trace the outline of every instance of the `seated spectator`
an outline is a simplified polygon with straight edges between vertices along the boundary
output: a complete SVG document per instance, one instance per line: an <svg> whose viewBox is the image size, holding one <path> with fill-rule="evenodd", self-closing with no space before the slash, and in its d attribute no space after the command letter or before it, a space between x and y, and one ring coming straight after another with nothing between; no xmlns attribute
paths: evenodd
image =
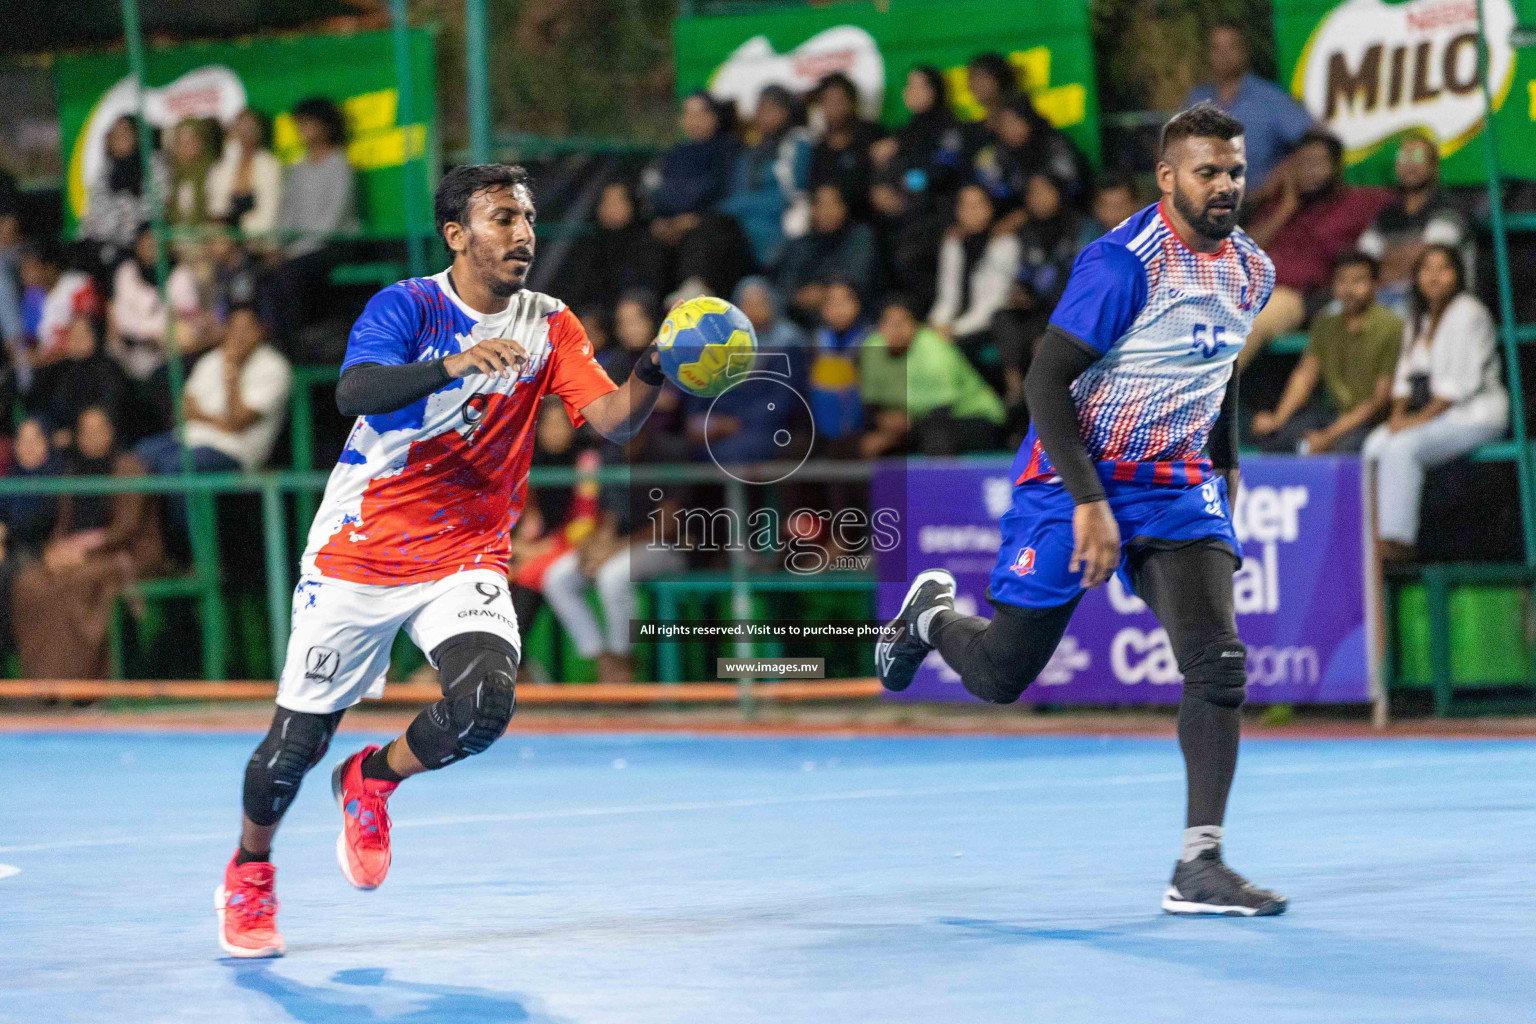
<svg viewBox="0 0 1536 1024"><path fill-rule="evenodd" d="M735 221L714 211L717 204L726 197L739 147L732 133L734 108L713 99L707 92L698 89L683 101L680 123L685 139L664 154L650 191L653 216L650 227L669 265L664 288L668 290L690 281L704 292L727 293L747 270L750 257L745 237Z"/></svg>
<svg viewBox="0 0 1536 1024"><path fill-rule="evenodd" d="M625 292L615 305L613 317L614 335L619 343L607 360L599 358L612 379L620 384L627 379L639 357L655 338L659 324L656 296L652 293L637 289Z"/></svg>
<svg viewBox="0 0 1536 1024"><path fill-rule="evenodd" d="M752 322L760 351L783 352L799 349L805 346L807 341L805 333L783 315L781 298L768 279L760 276L749 276L740 281L733 296L733 302Z"/></svg>
<svg viewBox="0 0 1536 1024"><path fill-rule="evenodd" d="M1079 202L1087 177L1086 166L1070 141L1038 113L1028 95L1018 94L994 115L996 128L990 141L977 152L973 162L974 178L1001 204L1018 210L1011 220L999 227L1003 231L1016 230L1026 218L1021 209L1029 179L1037 173L1046 173L1055 177L1069 202Z"/></svg>
<svg viewBox="0 0 1536 1024"><path fill-rule="evenodd" d="M860 440L860 455L867 459L907 449L925 456L940 457L999 448L1006 414L1001 400L956 348L930 328L922 325L910 300L900 296L887 300L876 332L868 337L861 348L860 378L862 402L873 426Z"/></svg>
<svg viewBox="0 0 1536 1024"><path fill-rule="evenodd" d="M234 229L222 227L212 230L204 251L207 259L208 291L210 295L210 307L202 321L206 336L198 340L211 344L227 321L231 310L237 306L263 302L261 260L237 239ZM271 320L271 310L266 310L267 316Z"/></svg>
<svg viewBox="0 0 1536 1024"><path fill-rule="evenodd" d="M928 190L914 191L905 185L906 176L885 168L877 171L870 195L872 210L871 225L876 234L881 260L880 278L890 289L907 295L926 309L932 306L937 292L938 259L944 236L949 227L953 205L951 196L939 196Z"/></svg>
<svg viewBox="0 0 1536 1024"><path fill-rule="evenodd" d="M28 330L34 340L28 354L28 363L34 371L66 357L69 325L77 314L100 315L101 301L91 277L81 270L67 269L61 248L52 239L41 239L23 247L19 262L19 272L24 289L23 304L32 306L33 318ZM24 307L24 322L29 319Z"/></svg>
<svg viewBox="0 0 1536 1024"><path fill-rule="evenodd" d="M58 501L57 496L45 494L11 494L0 496L0 558L0 645L6 650L13 650L15 646L10 614L14 582L21 569L38 558L54 528ZM63 469L62 457L51 449L46 426L36 418L27 418L17 427L13 463L5 474L8 479L32 479L58 475Z"/></svg>
<svg viewBox="0 0 1536 1024"><path fill-rule="evenodd" d="M955 344L980 371L995 382L1002 377L999 354L996 349L992 331L993 318L1007 300L1020 267L1020 241L1016 235L993 233L994 204L986 189L974 184L962 187L957 198L955 220L940 251L937 297L928 317L928 324Z"/></svg>
<svg viewBox="0 0 1536 1024"><path fill-rule="evenodd" d="M1094 218L1093 229L1097 237L1113 229L1145 206L1131 178L1122 176L1105 176L1094 191L1091 207Z"/></svg>
<svg viewBox="0 0 1536 1024"><path fill-rule="evenodd" d="M1195 86L1184 103L1186 108L1201 102L1211 102L1243 123L1247 162L1247 187L1251 196L1263 188L1270 174L1313 127L1311 115L1280 86L1252 74L1249 70L1249 48L1243 28L1233 23L1218 23L1210 29L1207 39L1207 61L1213 80Z"/></svg>
<svg viewBox="0 0 1536 1024"><path fill-rule="evenodd" d="M123 493L108 495L66 495L59 498L57 520L40 558L19 570L12 597L12 619L23 677L58 679L102 679L108 675L108 622L113 602L126 584L162 569L163 549L154 503L144 494ZM112 422L102 410L91 408L82 412L75 426L75 447L64 460L67 474L91 476L137 476L144 471L137 459L119 452Z"/></svg>
<svg viewBox="0 0 1536 1024"><path fill-rule="evenodd" d="M26 390L23 385L30 386L30 371L25 362L28 334L22 310L22 289L18 264L22 248L22 239L19 220L11 209L0 208L0 341L4 346L6 363L11 369L13 379L8 382L13 389Z"/></svg>
<svg viewBox="0 0 1536 1024"><path fill-rule="evenodd" d="M1096 232L1066 201L1060 181L1044 171L1033 173L1026 185L1024 211L1029 218L1019 232L1020 264L1005 306L994 316L993 325L1009 405L1022 403L1022 388L1034 342L1043 332L1064 288L1074 259Z"/></svg>
<svg viewBox="0 0 1536 1024"><path fill-rule="evenodd" d="M837 278L847 282L858 291L861 297L872 294L877 284L878 256L874 234L868 225L851 221L850 201L835 184L822 184L812 191L811 233L787 243L777 277L780 291L789 297L797 316L814 321L823 305L827 281Z"/></svg>
<svg viewBox="0 0 1536 1024"><path fill-rule="evenodd" d="M283 172L281 163L270 149L270 122L264 115L247 107L237 115L231 124L219 159L209 169L206 187L208 213L210 217L235 227L245 235L263 235L275 228L281 200Z"/></svg>
<svg viewBox="0 0 1536 1024"><path fill-rule="evenodd" d="M1488 309L1465 289L1465 271L1456 248L1433 243L1427 246L1414 269L1410 313L1394 378L1390 417L1366 438L1362 456L1375 467L1377 523L1382 558L1390 560L1411 557L1418 538L1420 503L1426 470L1469 454L1478 446L1502 436L1509 427L1509 397L1501 379L1493 321Z"/></svg>
<svg viewBox="0 0 1536 1024"><path fill-rule="evenodd" d="M941 196L951 195L958 186L963 168L968 168L971 158L965 134L948 105L947 92L942 72L930 63L911 68L905 80L902 95L904 105L910 116L906 124L894 134L874 143L870 151L877 172L892 172L890 176L909 192Z"/></svg>
<svg viewBox="0 0 1536 1024"><path fill-rule="evenodd" d="M270 257L275 274L270 284L276 336L291 345L300 327L320 318L321 304L336 257L333 236L358 230L355 177L345 151L345 120L332 100L317 97L298 102L291 113L305 146L304 158L286 170L275 228L281 247Z"/></svg>
<svg viewBox="0 0 1536 1024"><path fill-rule="evenodd" d="M803 235L808 228L807 186L810 166L811 136L803 126L804 117L796 98L781 85L768 85L759 94L753 120L756 141L744 149L736 159L728 193L718 209L736 219L746 233L758 266L771 266L778 260L787 234Z"/></svg>
<svg viewBox="0 0 1536 1024"><path fill-rule="evenodd" d="M1293 371L1275 411L1254 413L1251 430L1261 450L1310 454L1359 452L1368 433L1386 414L1403 335L1403 322L1376 300L1377 263L1371 256L1356 252L1342 256L1334 272L1333 296L1340 311L1318 317L1312 327L1308 348Z"/></svg>
<svg viewBox="0 0 1536 1024"><path fill-rule="evenodd" d="M218 148L215 124L207 119L187 118L177 123L172 131L167 161L169 182L164 216L168 224L179 227L198 227L209 220L207 189L209 172L216 160Z"/></svg>
<svg viewBox="0 0 1536 1024"><path fill-rule="evenodd" d="M1359 239L1359 249L1381 261L1380 299L1397 313L1406 312L1412 269L1427 244L1438 243L1462 250L1464 265L1473 265L1466 220L1440 186L1438 149L1431 139L1421 135L1410 135L1399 145L1394 164L1397 184L1392 201Z"/></svg>
<svg viewBox="0 0 1536 1024"><path fill-rule="evenodd" d="M815 334L809 369L808 401L812 414L818 444L826 444L826 453L834 457L850 457L854 451L845 443L855 438L863 427L862 407L859 390L858 362L862 345L871 329L862 316L862 302L858 290L847 280L833 280L824 287L820 326Z"/></svg>
<svg viewBox="0 0 1536 1024"><path fill-rule="evenodd" d="M999 129L999 116L1002 110L1019 95L1018 73L1013 64L1000 52L983 52L972 57L966 68L967 86L973 99L982 111L982 119L974 124L970 133L973 139L972 150L978 149L987 135L995 135Z"/></svg>
<svg viewBox="0 0 1536 1024"><path fill-rule="evenodd" d="M121 422L129 401L129 381L116 361L102 350L100 322L94 317L79 313L70 323L64 358L38 372L29 403L54 432L55 444L65 447L71 443L71 431L80 414L87 408L99 408L116 424Z"/></svg>
<svg viewBox="0 0 1536 1024"><path fill-rule="evenodd" d="M1356 247L1357 240L1390 199L1382 190L1349 186L1343 181L1343 148L1337 138L1323 131L1307 132L1279 175L1275 198L1258 210L1249 233L1274 261L1277 282L1269 302L1256 318L1248 340L1240 354L1239 366L1246 366L1272 338L1302 328L1331 298L1332 267L1342 254Z"/></svg>
<svg viewBox="0 0 1536 1024"><path fill-rule="evenodd" d="M166 193L166 168L158 153L152 158L153 180L146 188L139 145L137 117L124 114L114 122L104 138L105 159L98 174L87 184L86 205L78 223L77 238L95 243L97 264L105 268L113 267L130 248L141 224L152 219L156 198Z"/></svg>
<svg viewBox="0 0 1536 1024"><path fill-rule="evenodd" d="M810 155L809 184L813 189L825 184L835 184L853 206L856 216L862 217L871 183L872 161L871 147L885 135L880 126L863 118L859 110L860 98L857 87L848 76L840 72L834 72L821 79L811 94L811 101L817 114L816 140Z"/></svg>
<svg viewBox="0 0 1536 1024"><path fill-rule="evenodd" d="M190 450L191 465L197 471L258 471L267 464L283 422L292 385L292 371L287 359L266 342L266 330L254 306L234 308L221 343L198 361L187 380L183 398L183 412L186 422L184 445ZM170 432L144 439L133 451L152 474L163 475L181 471L181 445Z"/></svg>
<svg viewBox="0 0 1536 1024"><path fill-rule="evenodd" d="M603 187L596 205L594 231L577 242L565 262L567 290L573 304L611 310L621 294L636 289L658 293L662 286L660 263L664 255L647 227L637 216L635 198L630 185L622 181L611 181Z"/></svg>

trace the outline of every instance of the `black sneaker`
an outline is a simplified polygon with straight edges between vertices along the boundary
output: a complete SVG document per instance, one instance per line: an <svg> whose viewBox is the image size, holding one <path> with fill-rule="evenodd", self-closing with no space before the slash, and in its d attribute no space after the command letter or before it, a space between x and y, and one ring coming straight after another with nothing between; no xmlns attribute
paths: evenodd
<svg viewBox="0 0 1536 1024"><path fill-rule="evenodd" d="M884 688L890 691L902 691L909 687L917 670L933 647L921 639L916 626L921 612L937 607L953 611L956 582L947 570L933 569L920 573L913 581L895 618L887 626L905 625L905 633L900 641L881 640L877 642L874 653L877 676Z"/></svg>
<svg viewBox="0 0 1536 1024"><path fill-rule="evenodd" d="M1169 914L1244 916L1272 916L1284 913L1287 907L1287 899L1277 893L1255 887L1223 862L1219 846L1203 850L1193 861L1180 861L1176 866L1171 883L1162 900L1162 908Z"/></svg>

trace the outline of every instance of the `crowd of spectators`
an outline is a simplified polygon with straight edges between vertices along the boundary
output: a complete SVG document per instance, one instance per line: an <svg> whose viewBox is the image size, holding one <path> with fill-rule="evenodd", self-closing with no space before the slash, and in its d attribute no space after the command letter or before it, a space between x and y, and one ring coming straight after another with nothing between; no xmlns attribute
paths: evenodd
<svg viewBox="0 0 1536 1024"><path fill-rule="evenodd" d="M291 111L305 153L287 168L271 150L269 118L248 108L228 122L190 118L152 136L148 162L141 155L141 127L133 116L119 117L104 135L99 172L88 183L75 241L24 237L15 210L0 207L0 327L7 355L1 399L19 424L0 444L0 471L12 476L172 474L187 464L197 470L258 470L267 465L285 421L292 378L290 358L299 333L316 318L317 296L333 261L333 237L356 227L356 189L345 151L343 115L330 100L311 98ZM127 494L111 497L14 497L0 503L0 607L24 675L83 679L106 674L106 630L111 604L127 582L169 570L165 552L186 536L188 518L182 501ZM173 431L172 375L182 378L183 434Z"/></svg>

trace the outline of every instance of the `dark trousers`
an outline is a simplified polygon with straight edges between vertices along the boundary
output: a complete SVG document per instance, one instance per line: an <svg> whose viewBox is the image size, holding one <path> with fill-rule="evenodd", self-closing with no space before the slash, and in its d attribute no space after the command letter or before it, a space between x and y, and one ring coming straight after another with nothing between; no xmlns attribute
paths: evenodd
<svg viewBox="0 0 1536 1024"><path fill-rule="evenodd" d="M1319 385L1308 403L1295 413L1282 427L1268 435L1251 437L1253 445L1265 453L1294 454L1308 432L1326 428L1336 420L1340 413L1324 386ZM1366 424L1343 435L1330 448L1328 453L1354 454L1360 452L1366 437L1375 424Z"/></svg>

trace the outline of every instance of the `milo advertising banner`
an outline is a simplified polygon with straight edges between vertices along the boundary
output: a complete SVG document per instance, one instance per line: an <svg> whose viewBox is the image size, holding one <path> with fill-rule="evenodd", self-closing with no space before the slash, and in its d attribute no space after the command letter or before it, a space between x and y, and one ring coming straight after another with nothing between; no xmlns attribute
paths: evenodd
<svg viewBox="0 0 1536 1024"><path fill-rule="evenodd" d="M1391 182L1394 143L1410 131L1427 134L1440 145L1443 179L1452 184L1476 184L1485 180L1484 153L1478 138L1488 115L1478 72L1478 0L1274 0L1280 78L1315 117L1342 140L1353 180L1371 183ZM1536 25L1536 0L1482 0L1489 55L1489 83L1503 171L1518 177L1536 177L1536 53L1518 50L1517 24Z"/></svg>
<svg viewBox="0 0 1536 1024"><path fill-rule="evenodd" d="M837 3L720 15L680 17L675 24L675 55L679 95L704 87L718 98L734 100L743 114L750 116L762 87L775 82L803 94L825 75L840 70L859 86L867 116L895 127L907 118L899 96L908 69L929 62L944 71L952 106L963 119L976 119L981 112L966 84L965 62L984 51L1001 52L1012 62L1042 115L1063 131L1096 164L1100 152L1094 66L1086 0L1044 4L1004 0L890 0L884 3Z"/></svg>
<svg viewBox="0 0 1536 1024"><path fill-rule="evenodd" d="M401 125L392 35L387 32L309 36L150 48L147 57L148 89L143 99L146 119L163 130L186 118L214 118L225 124L247 106L273 118L273 151L288 164L302 158L303 146L290 113L295 103L314 95L336 101L348 121L348 156L358 175L359 211L368 234L389 237L405 234L403 163L426 152L424 175L435 162L434 36L429 30L416 30L410 35L414 122ZM66 170L65 213L70 226L84 213L88 183L96 179L105 160L104 137L115 119L138 108L138 84L129 71L125 53L60 56L54 66Z"/></svg>

